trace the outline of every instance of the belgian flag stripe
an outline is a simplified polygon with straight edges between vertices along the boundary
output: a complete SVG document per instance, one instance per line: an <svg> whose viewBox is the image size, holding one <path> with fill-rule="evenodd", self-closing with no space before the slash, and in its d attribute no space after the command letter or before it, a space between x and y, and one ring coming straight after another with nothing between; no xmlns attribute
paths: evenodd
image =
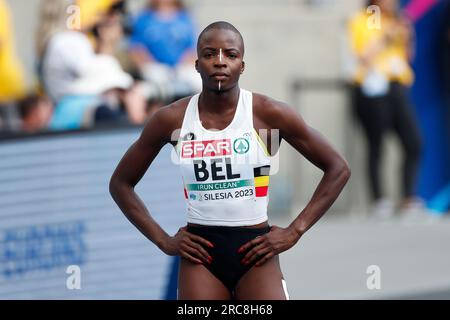
<svg viewBox="0 0 450 320"><path fill-rule="evenodd" d="M267 196L268 188L268 186L264 186L266 187L255 187L255 191L256 197L263 197Z"/></svg>
<svg viewBox="0 0 450 320"><path fill-rule="evenodd" d="M187 200L188 198L187 191L185 187L184 189L184 195Z"/></svg>
<svg viewBox="0 0 450 320"><path fill-rule="evenodd" d="M267 196L268 191L269 179L270 165L267 165L263 166L254 168L255 187L255 191L256 197L263 197Z"/></svg>
<svg viewBox="0 0 450 320"><path fill-rule="evenodd" d="M253 180L255 180L255 187L261 187L268 186L269 184L269 176L259 176L261 177L257 177Z"/></svg>
<svg viewBox="0 0 450 320"><path fill-rule="evenodd" d="M267 165L263 166L254 168L254 177L267 176L269 175L270 167L270 165Z"/></svg>

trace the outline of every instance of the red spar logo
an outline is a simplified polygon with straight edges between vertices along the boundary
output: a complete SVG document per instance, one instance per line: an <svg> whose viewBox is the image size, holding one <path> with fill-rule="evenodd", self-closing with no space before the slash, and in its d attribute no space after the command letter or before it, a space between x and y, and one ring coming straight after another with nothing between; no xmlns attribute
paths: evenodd
<svg viewBox="0 0 450 320"><path fill-rule="evenodd" d="M184 141L182 144L182 158L188 158L207 157L220 156L231 155L231 139L223 139L221 140L195 141Z"/></svg>

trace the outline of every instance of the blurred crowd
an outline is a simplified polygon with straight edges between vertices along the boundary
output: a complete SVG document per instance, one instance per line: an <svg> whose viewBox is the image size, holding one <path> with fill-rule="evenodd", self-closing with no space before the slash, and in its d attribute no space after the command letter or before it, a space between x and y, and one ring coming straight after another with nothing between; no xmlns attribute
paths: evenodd
<svg viewBox="0 0 450 320"><path fill-rule="evenodd" d="M201 80L193 66L195 58L196 27L190 14L180 0L149 0L137 14L129 14L126 0L41 0L38 25L36 29L35 72L36 85L31 91L26 89L24 72L15 50L12 16L5 0L0 0L0 131L37 133L41 131L83 129L96 126L126 123L140 125L158 108L178 98L201 91Z"/></svg>
<svg viewBox="0 0 450 320"><path fill-rule="evenodd" d="M201 79L194 67L197 31L192 16L181 0L147 0L141 9L131 15L127 0L40 0L39 19L35 34L35 87L27 91L22 66L15 51L13 21L6 0L0 0L0 132L20 132L33 133L45 131L81 129L121 123L140 125L160 107L182 97L201 91ZM388 218L399 208L406 212L422 210L425 203L417 196L418 169L428 142L421 131L409 91L415 80L412 64L415 56L416 40L413 23L434 0L409 1L416 5L412 11L400 7L400 0L362 0L361 10L353 14L347 25L347 37L352 56L351 91L353 116L366 139L367 179L372 201L372 214ZM384 188L383 175L384 141L389 132L397 136L403 154L401 168L401 203L394 204ZM442 80L447 108L447 128L450 132L450 1L446 0L448 10L442 32ZM450 210L450 184L435 197L434 206L443 212Z"/></svg>

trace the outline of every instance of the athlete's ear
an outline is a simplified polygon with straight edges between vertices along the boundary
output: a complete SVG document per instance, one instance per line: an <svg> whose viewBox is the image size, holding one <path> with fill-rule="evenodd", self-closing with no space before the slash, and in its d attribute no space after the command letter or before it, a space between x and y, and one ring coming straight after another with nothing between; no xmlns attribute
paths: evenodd
<svg viewBox="0 0 450 320"><path fill-rule="evenodd" d="M243 61L242 60L241 69L240 73L242 74L244 72L245 66L245 62Z"/></svg>
<svg viewBox="0 0 450 320"><path fill-rule="evenodd" d="M198 72L199 72L198 67L198 60L199 59L195 60L195 68L197 71Z"/></svg>

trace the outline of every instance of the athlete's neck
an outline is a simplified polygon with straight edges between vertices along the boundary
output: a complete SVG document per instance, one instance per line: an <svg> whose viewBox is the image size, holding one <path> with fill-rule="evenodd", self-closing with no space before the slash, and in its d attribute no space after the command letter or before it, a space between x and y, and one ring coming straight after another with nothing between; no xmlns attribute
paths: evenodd
<svg viewBox="0 0 450 320"><path fill-rule="evenodd" d="M204 88L201 93L199 99L199 107L203 110L205 110L209 113L213 113L222 114L226 113L231 109L235 109L237 105L239 98L240 93L240 89L238 85L228 90L224 91L215 91Z"/></svg>

